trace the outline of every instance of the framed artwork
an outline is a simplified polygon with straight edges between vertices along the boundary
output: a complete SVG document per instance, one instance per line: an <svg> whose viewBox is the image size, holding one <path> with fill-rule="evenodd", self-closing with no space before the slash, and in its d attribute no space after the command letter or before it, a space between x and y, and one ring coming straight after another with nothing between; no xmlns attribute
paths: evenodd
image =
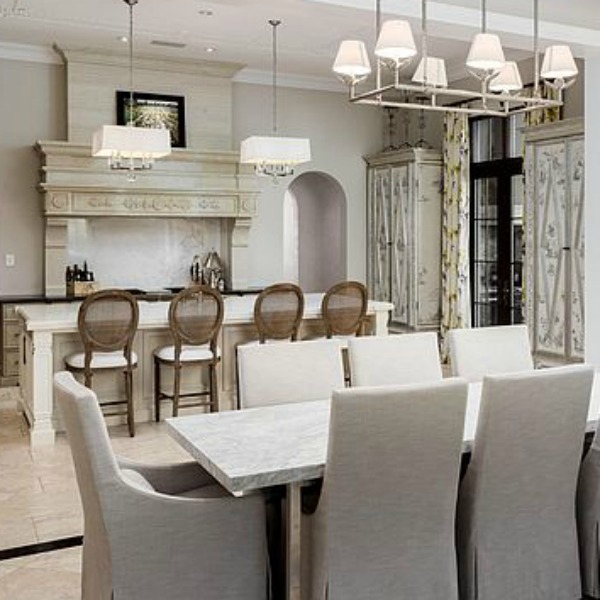
<svg viewBox="0 0 600 600"><path fill-rule="evenodd" d="M185 113L185 97L150 93L133 92L133 107L130 107L130 91L117 91L116 95L117 107L117 125L125 125L131 120L136 127L165 128L170 131L172 147L181 148L186 148Z"/></svg>

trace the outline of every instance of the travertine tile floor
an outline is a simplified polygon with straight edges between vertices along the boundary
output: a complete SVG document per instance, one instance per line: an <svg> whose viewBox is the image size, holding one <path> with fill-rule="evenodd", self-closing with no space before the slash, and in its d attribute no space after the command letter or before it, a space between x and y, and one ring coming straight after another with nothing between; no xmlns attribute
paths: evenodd
<svg viewBox="0 0 600 600"><path fill-rule="evenodd" d="M17 388L0 388L0 550L83 534L81 508L69 446L64 435L58 435L55 446L30 451L26 420L17 410ZM15 559L0 561L0 599L15 600L41 599L56 600L79 598L80 564L81 548L74 548ZM191 459L167 434L164 423L158 424L139 424L136 429L136 438L129 438L125 426L110 428L110 435L116 453L137 460L150 463L178 462Z"/></svg>

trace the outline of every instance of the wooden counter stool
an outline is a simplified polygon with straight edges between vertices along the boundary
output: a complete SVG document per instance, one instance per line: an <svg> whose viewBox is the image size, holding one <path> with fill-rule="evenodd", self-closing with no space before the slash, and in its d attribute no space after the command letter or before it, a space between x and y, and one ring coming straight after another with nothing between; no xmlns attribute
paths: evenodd
<svg viewBox="0 0 600 600"><path fill-rule="evenodd" d="M126 413L109 413L105 416L120 414L127 414L128 429L131 437L135 434L132 381L132 372L137 366L138 356L131 350L139 318L139 310L136 298L124 290L102 290L88 296L81 304L78 316L78 327L80 336L84 346L84 352L71 355L65 358L66 370L84 374L85 386L91 389L93 373L114 370L122 371L125 376L126 399L99 403L101 407L113 406L127 404Z"/></svg>
<svg viewBox="0 0 600 600"><path fill-rule="evenodd" d="M297 285L290 283L280 283L265 288L257 297L254 307L254 321L259 337L259 343L263 344L270 340L285 340L296 341L300 324L303 316L304 306L304 296L302 291Z"/></svg>
<svg viewBox="0 0 600 600"><path fill-rule="evenodd" d="M368 294L367 289L362 283L355 281L343 281L331 287L326 293L322 301L321 311L327 338L340 336L344 337L359 336L363 334L363 328L368 302Z"/></svg>
<svg viewBox="0 0 600 600"><path fill-rule="evenodd" d="M197 402L187 402L181 407L202 406L209 406L211 411L218 411L218 391L216 367L221 358L217 344L217 338L221 328L224 314L224 304L221 294L216 290L207 286L197 285L185 289L174 297L169 307L169 323L174 345L163 347L154 352L154 376L155 416L157 423L160 419L160 402L164 399L173 400L173 416L178 416L181 398L202 398L208 395L208 400ZM181 394L181 371L183 366L208 367L209 389ZM161 369L162 365L172 367L174 371L173 393L167 394L161 388Z"/></svg>

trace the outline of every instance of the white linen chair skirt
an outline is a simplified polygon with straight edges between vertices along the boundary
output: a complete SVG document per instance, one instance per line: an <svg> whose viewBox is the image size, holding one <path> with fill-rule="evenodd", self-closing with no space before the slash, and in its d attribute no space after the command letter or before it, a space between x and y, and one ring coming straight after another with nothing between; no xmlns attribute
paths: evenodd
<svg viewBox="0 0 600 600"><path fill-rule="evenodd" d="M593 377L593 367L578 365L544 370L484 377L477 429L470 465L460 487L457 517L457 541L461 600L580 600L581 590L575 516L575 496Z"/></svg>
<svg viewBox="0 0 600 600"><path fill-rule="evenodd" d="M454 522L468 384L463 380L451 379L427 385L350 388L333 392L328 453L322 493L315 514L303 516L304 541L307 545L303 565L303 600L457 600L457 579ZM422 423L432 423L423 429Z"/></svg>
<svg viewBox="0 0 600 600"><path fill-rule="evenodd" d="M582 586L582 590L585 595L594 598L600 598L600 449L599 442L600 430L597 430L592 445L584 459L581 467L579 481L577 497L577 513Z"/></svg>

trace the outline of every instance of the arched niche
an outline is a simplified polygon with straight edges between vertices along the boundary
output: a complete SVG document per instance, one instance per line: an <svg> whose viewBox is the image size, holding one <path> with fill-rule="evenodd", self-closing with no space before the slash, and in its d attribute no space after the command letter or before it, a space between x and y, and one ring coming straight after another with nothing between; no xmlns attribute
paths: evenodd
<svg viewBox="0 0 600 600"><path fill-rule="evenodd" d="M325 291L336 282L346 279L347 273L347 202L346 195L341 185L334 177L322 172L308 172L300 175L291 182L284 196L284 275L287 280L296 281L305 292L320 292Z"/></svg>

